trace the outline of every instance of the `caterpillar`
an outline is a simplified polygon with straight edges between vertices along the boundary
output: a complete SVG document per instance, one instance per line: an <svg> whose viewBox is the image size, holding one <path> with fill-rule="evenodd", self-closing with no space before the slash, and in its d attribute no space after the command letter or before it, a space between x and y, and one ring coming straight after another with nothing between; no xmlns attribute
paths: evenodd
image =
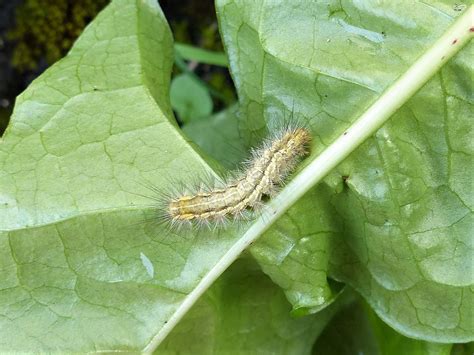
<svg viewBox="0 0 474 355"><path fill-rule="evenodd" d="M278 131L272 138L264 141L261 147L252 150L251 157L243 166L242 172L236 173L233 178L217 187L204 189L194 194L182 194L176 197L167 196L162 205L162 219L166 220L173 226L180 226L184 224L209 224L213 222L221 222L231 217L235 218L242 217L249 210L255 210L262 202L263 196L272 196L282 184L289 173L291 173L301 158L309 152L309 144L311 140L311 135L308 129L297 126L288 126Z"/></svg>

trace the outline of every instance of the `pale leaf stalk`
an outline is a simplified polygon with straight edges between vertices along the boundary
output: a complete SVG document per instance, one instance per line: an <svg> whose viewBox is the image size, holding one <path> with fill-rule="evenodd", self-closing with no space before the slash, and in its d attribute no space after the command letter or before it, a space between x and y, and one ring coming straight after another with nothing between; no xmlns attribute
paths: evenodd
<svg viewBox="0 0 474 355"><path fill-rule="evenodd" d="M445 63L467 44L474 34L474 6L471 6L461 15L439 40L412 65L394 84L390 86L370 108L336 140L305 168L276 196L266 205L260 216L247 231L223 256L209 272L204 276L196 287L184 300L176 311L146 347L143 351L150 353L159 345L198 299L237 258L246 248L256 240L297 201L307 192L320 181L362 143L371 136L437 72Z"/></svg>

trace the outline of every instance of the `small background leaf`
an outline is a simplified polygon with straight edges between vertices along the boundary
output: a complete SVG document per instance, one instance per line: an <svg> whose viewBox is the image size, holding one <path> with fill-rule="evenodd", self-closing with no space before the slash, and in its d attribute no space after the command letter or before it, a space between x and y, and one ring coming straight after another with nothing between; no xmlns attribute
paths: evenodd
<svg viewBox="0 0 474 355"><path fill-rule="evenodd" d="M171 84L170 93L171 104L173 108L177 113L180 119L184 124L193 120L198 120L211 114L213 106L211 97L205 86L204 86L191 76L188 74L180 74L173 79Z"/></svg>
<svg viewBox="0 0 474 355"><path fill-rule="evenodd" d="M247 149L239 132L237 112L239 107L235 105L207 118L193 121L183 127L184 133L189 137L205 152L210 156L215 159L223 166L230 170L236 170L248 155Z"/></svg>

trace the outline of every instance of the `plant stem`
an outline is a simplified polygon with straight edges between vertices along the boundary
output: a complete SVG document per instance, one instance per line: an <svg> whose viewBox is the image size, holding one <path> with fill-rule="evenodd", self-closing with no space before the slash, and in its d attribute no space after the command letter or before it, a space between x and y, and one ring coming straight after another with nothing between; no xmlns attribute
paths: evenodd
<svg viewBox="0 0 474 355"><path fill-rule="evenodd" d="M184 60L180 55L180 54L176 52L175 55L175 63L176 65L182 72L187 74L200 85L201 85L207 90L208 90L211 95L220 100L225 102L225 98L220 92L213 88L203 80L196 75L193 71L189 69Z"/></svg>
<svg viewBox="0 0 474 355"><path fill-rule="evenodd" d="M176 53L178 53L181 58L188 60L194 60L200 63L219 66L224 67L228 67L228 61L226 56L224 52L219 52L211 51L196 47L187 44L175 42L174 47Z"/></svg>
<svg viewBox="0 0 474 355"><path fill-rule="evenodd" d="M167 323L145 348L145 352L152 352L169 333L197 300L236 259L242 252L260 236L299 199L311 188L319 182L334 168L338 165L365 140L372 135L410 98L452 57L468 43L474 33L474 5L465 11L433 46L426 52L391 86L381 96L368 110L323 152L304 169L282 190L280 194L271 200L264 209L261 215L247 231L226 253L204 277L197 286L186 298Z"/></svg>

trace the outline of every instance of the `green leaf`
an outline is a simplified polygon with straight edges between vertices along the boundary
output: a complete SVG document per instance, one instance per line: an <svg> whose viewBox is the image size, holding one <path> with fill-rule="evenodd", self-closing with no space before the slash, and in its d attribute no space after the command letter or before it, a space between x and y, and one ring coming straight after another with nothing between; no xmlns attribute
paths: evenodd
<svg viewBox="0 0 474 355"><path fill-rule="evenodd" d="M365 297L379 316L404 335L436 342L464 342L474 339L472 319L473 299L472 240L471 236L473 191L467 171L472 164L472 147L469 130L473 101L468 78L472 77L472 64L469 60L473 47L472 43L452 60L402 107L397 110L391 120L338 167L312 195L313 204L301 201L294 209L299 210L289 237L280 238L279 248L275 237L268 245L252 248L253 253L273 280L286 290L288 298L298 310L304 295L317 310L316 285L298 285L294 275L302 275L306 278L319 277L326 268L302 261L299 255L314 255L315 250L329 250L329 276L351 285ZM249 4L243 1L221 0L216 3L220 26L229 57L230 67L239 95L243 133L250 143L257 141L278 113L291 111L310 126L315 135L314 153L318 154L348 127L371 103L378 104L377 99L451 25L458 14L455 9L440 2L408 4L314 4L308 7L306 2ZM320 304L330 301L330 292L319 293L325 298ZM303 293L298 297L291 297L296 289ZM290 266L281 264L287 255ZM451 47L458 43L456 38L449 43ZM323 211L313 207L328 205ZM310 236L311 243L300 243ZM326 216L332 218L332 223L325 222ZM313 241L319 233L325 237ZM320 282L319 290L326 286Z"/></svg>
<svg viewBox="0 0 474 355"><path fill-rule="evenodd" d="M155 1L116 0L107 7L85 31L67 56L44 73L18 98L11 122L0 143L0 348L2 352L62 351L80 352L99 351L137 351L143 349L181 303L187 294L212 267L236 237L231 228L227 234L218 233L212 237L188 233L176 234L145 219L154 208L147 208L150 202L139 195L154 195L142 186L148 184L168 188L170 178L188 179L210 170L181 134L173 120L168 95L173 56L171 34L161 11Z"/></svg>
<svg viewBox="0 0 474 355"><path fill-rule="evenodd" d="M174 48L177 54L184 59L196 61L200 63L208 64L226 67L228 66L228 62L225 53L211 51L189 45L181 43L175 43Z"/></svg>
<svg viewBox="0 0 474 355"><path fill-rule="evenodd" d="M349 295L345 295L323 311L307 317L294 318L290 316L291 307L280 288L261 272L257 264L251 258L245 257L236 261L196 304L157 350L155 354L175 354L182 353L205 354L239 354L247 353L270 354L302 354L309 353L315 340L335 313L341 308L345 307L352 299Z"/></svg>
<svg viewBox="0 0 474 355"><path fill-rule="evenodd" d="M325 186L319 186L308 193L282 217L263 236L250 250L265 272L284 290L288 300L293 304L293 315L303 315L317 312L332 303L341 290L341 285L329 281L327 277L329 261L329 250L331 246L331 241L338 229L333 216L334 210L327 201L317 197L325 193ZM317 216L307 211L319 211ZM319 226L316 232L314 226Z"/></svg>
<svg viewBox="0 0 474 355"><path fill-rule="evenodd" d="M247 149L241 138L238 125L239 123L237 115L238 107L239 106L235 105L207 118L193 121L188 124L183 126L184 133L189 137L205 152L210 156L215 159L223 166L229 169L237 169L241 163L248 155Z"/></svg>
<svg viewBox="0 0 474 355"><path fill-rule="evenodd" d="M357 302L349 305L342 309L330 322L313 346L313 355L329 355L333 354L341 355L358 353L392 355L404 354L417 355L447 355L451 354L452 344L442 344L430 343L405 337L396 332L384 323L371 311L369 307L361 302Z"/></svg>
<svg viewBox="0 0 474 355"><path fill-rule="evenodd" d="M177 113L182 122L185 123L205 117L211 114L213 105L211 97L206 88L191 76L187 74L182 74L175 77L172 81L170 91L170 98L172 107Z"/></svg>

